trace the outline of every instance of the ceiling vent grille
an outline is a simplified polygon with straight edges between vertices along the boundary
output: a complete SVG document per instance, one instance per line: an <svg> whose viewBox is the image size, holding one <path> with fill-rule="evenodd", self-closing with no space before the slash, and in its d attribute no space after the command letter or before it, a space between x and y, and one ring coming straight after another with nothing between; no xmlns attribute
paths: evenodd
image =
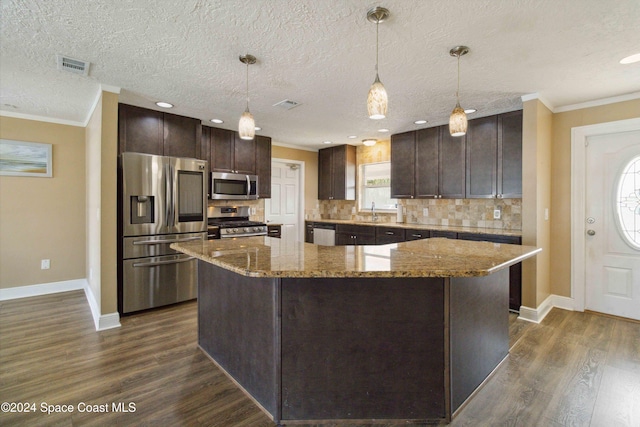
<svg viewBox="0 0 640 427"><path fill-rule="evenodd" d="M273 105L275 107L284 108L282 109L289 110L296 107L300 105L300 103L293 101L285 99L285 100L279 102Z"/></svg>
<svg viewBox="0 0 640 427"><path fill-rule="evenodd" d="M84 61L63 56L64 55L56 55L57 63L57 68L60 70L67 71L75 74L79 74L84 76L88 76L90 62Z"/></svg>

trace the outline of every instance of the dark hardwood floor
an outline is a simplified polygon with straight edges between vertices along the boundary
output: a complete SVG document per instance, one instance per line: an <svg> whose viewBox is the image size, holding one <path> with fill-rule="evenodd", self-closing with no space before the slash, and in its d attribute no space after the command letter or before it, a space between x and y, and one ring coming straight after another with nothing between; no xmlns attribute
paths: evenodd
<svg viewBox="0 0 640 427"><path fill-rule="evenodd" d="M192 302L122 318L122 327L96 333L84 293L74 292L0 302L0 402L35 403L35 413L0 412L0 425L51 426L117 425L190 426L270 426L274 425L197 347L196 303ZM510 355L470 403L462 409L451 426L640 426L640 323L587 313L571 312L555 309L539 325L511 318L510 329L512 347ZM43 405L74 405L73 413L42 413ZM115 412L112 405L122 404L129 410L129 402L135 404L135 411ZM93 409L109 412L80 412L79 403L94 405Z"/></svg>

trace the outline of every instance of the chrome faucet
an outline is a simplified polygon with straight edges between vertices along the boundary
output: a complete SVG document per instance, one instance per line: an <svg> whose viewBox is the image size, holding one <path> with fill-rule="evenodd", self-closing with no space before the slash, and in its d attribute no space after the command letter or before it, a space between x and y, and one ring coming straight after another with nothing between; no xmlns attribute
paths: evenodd
<svg viewBox="0 0 640 427"><path fill-rule="evenodd" d="M372 216L372 220L373 222L377 221L378 217L376 213L375 212L375 202L372 201L371 210Z"/></svg>

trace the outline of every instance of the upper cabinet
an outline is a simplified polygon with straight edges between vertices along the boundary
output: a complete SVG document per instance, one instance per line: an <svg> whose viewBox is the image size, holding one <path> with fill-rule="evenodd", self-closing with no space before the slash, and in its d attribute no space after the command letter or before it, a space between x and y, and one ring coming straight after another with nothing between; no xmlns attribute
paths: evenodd
<svg viewBox="0 0 640 427"><path fill-rule="evenodd" d="M356 147L349 145L342 145L318 150L318 198L321 200L355 200L356 174Z"/></svg>
<svg viewBox="0 0 640 427"><path fill-rule="evenodd" d="M398 198L464 198L465 192L465 138L454 138L450 136L446 126L440 126L392 135L391 140L391 197Z"/></svg>
<svg viewBox="0 0 640 427"><path fill-rule="evenodd" d="M256 136L255 139L256 147L255 156L256 174L259 178L258 185L258 196L261 198L271 198L271 170L272 160L271 149L272 143L271 138L262 136Z"/></svg>
<svg viewBox="0 0 640 427"><path fill-rule="evenodd" d="M118 115L119 139L119 152L136 152L177 157L199 158L199 142L201 138L201 124L200 120L119 103Z"/></svg>
<svg viewBox="0 0 640 427"><path fill-rule="evenodd" d="M216 172L240 173L254 175L256 172L256 162L255 158L256 146L256 140L242 140L235 131L210 127L207 127L209 136L209 156L204 158L209 161L210 170ZM204 145L207 144L205 135L205 141Z"/></svg>
<svg viewBox="0 0 640 427"><path fill-rule="evenodd" d="M447 125L429 128L397 134L391 136L391 197L396 198L522 198L522 110L471 120L470 119L467 134L462 137L451 137Z"/></svg>
<svg viewBox="0 0 640 427"><path fill-rule="evenodd" d="M482 118L469 121L469 126L467 134L467 166L466 177L467 187L466 198L522 198L522 110L509 113Z"/></svg>
<svg viewBox="0 0 640 427"><path fill-rule="evenodd" d="M499 197L504 198L522 198L522 131L523 115L522 110L500 115L498 125L498 150L497 189Z"/></svg>
<svg viewBox="0 0 640 427"><path fill-rule="evenodd" d="M209 171L258 175L258 198L271 198L271 138L263 136L257 136L252 140L242 140L235 131L211 127L203 126L201 146L202 158L209 161Z"/></svg>

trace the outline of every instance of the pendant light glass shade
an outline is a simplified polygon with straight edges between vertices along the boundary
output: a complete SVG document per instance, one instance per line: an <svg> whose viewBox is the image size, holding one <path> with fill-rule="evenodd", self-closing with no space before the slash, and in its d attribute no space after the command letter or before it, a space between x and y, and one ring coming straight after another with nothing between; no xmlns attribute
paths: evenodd
<svg viewBox="0 0 640 427"><path fill-rule="evenodd" d="M456 137L465 135L467 130L468 124L467 118L466 114L458 102L450 115L449 124L450 135Z"/></svg>
<svg viewBox="0 0 640 427"><path fill-rule="evenodd" d="M372 119L382 119L386 117L388 104L388 98L386 90L380 81L377 74L376 78L369 91L367 101L367 106L369 117Z"/></svg>
<svg viewBox="0 0 640 427"><path fill-rule="evenodd" d="M257 59L253 56L248 54L239 57L240 61L247 65L246 84L246 108L239 120L238 127L238 132L241 139L246 140L252 140L255 136L255 121L249 110L249 80L248 73L249 65L255 63Z"/></svg>
<svg viewBox="0 0 640 427"><path fill-rule="evenodd" d="M467 116L463 108L461 108L459 100L460 74L460 56L464 55L469 52L469 48L465 46L458 46L450 49L450 55L457 57L458 66L457 75L456 105L450 115L449 124L450 135L454 137L464 136L466 134L468 126Z"/></svg>
<svg viewBox="0 0 640 427"><path fill-rule="evenodd" d="M255 136L255 122L253 116L247 108L240 118L238 126L238 131L241 139L246 140L252 140Z"/></svg>
<svg viewBox="0 0 640 427"><path fill-rule="evenodd" d="M382 7L374 7L367 12L367 19L371 22L376 24L376 67L375 65L376 75L375 80L370 88L367 99L367 108L369 117L376 120L383 119L386 117L388 106L388 96L385 88L379 78L378 71L378 67L379 63L378 58L379 43L378 39L379 29L379 24L389 17L389 11Z"/></svg>

